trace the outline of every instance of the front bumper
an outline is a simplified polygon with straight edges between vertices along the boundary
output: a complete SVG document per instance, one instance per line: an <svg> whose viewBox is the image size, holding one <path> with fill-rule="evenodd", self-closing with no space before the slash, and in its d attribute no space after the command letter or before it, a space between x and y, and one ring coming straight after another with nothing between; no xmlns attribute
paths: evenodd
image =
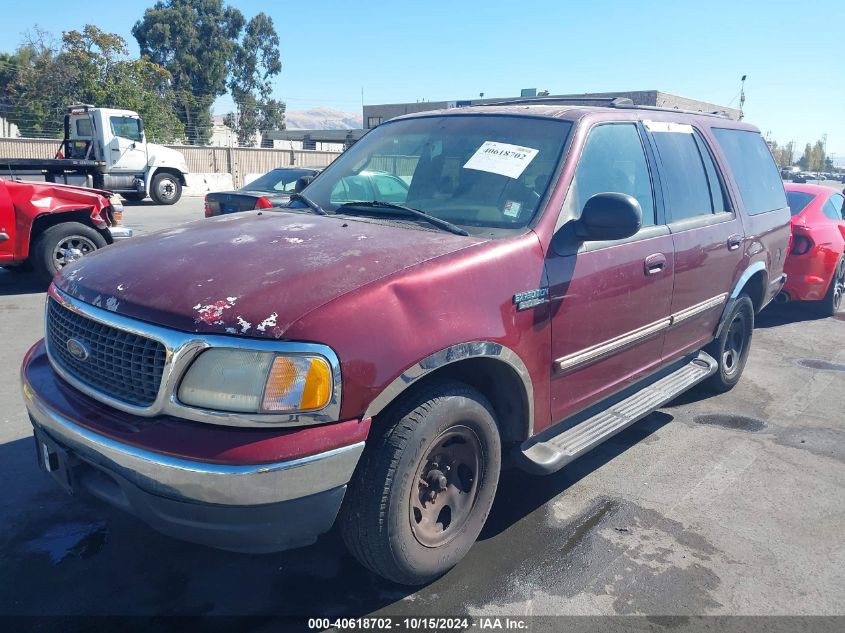
<svg viewBox="0 0 845 633"><path fill-rule="evenodd" d="M75 410L57 392L70 387L58 385L59 378L47 370L42 344L29 352L22 368L23 393L36 436L44 436L64 454L70 489L85 491L140 518L159 531L178 538L230 550L257 552L276 551L308 544L332 526L347 486L364 447L363 441L302 457L269 463L229 464L195 460L138 447L94 431L85 425L86 419L74 418Z"/></svg>
<svg viewBox="0 0 845 633"><path fill-rule="evenodd" d="M113 241L117 241L131 238L134 234L133 229L123 226L112 226L107 229Z"/></svg>

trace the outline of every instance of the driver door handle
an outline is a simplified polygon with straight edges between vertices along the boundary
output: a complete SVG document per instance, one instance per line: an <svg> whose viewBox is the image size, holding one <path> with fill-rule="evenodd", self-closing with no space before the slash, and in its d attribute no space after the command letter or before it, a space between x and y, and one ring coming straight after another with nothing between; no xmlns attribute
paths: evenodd
<svg viewBox="0 0 845 633"><path fill-rule="evenodd" d="M654 253L645 258L644 263L644 273L647 275L655 275L661 273L665 268L667 260L665 255L661 253Z"/></svg>
<svg viewBox="0 0 845 633"><path fill-rule="evenodd" d="M742 242L742 236L738 234L734 234L729 237L727 242L728 250L737 250L741 246Z"/></svg>

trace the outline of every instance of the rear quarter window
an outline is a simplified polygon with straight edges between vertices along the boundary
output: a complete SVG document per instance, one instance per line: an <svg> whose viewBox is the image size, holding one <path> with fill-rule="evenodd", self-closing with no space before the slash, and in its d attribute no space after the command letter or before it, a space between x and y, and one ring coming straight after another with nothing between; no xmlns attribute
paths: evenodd
<svg viewBox="0 0 845 633"><path fill-rule="evenodd" d="M769 150L760 134L752 131L715 128L712 131L725 157L739 190L746 211L750 216L779 209L787 206L784 188L777 168Z"/></svg>

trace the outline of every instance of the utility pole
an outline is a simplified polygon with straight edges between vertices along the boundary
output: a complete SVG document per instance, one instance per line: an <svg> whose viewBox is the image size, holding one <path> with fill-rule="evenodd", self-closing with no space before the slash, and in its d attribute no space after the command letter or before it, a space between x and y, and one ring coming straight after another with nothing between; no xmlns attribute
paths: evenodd
<svg viewBox="0 0 845 633"><path fill-rule="evenodd" d="M740 109L739 120L742 120L744 117L744 113L743 108L745 101L745 96L744 87L747 75L743 75L741 78L741 82L740 101L739 100Z"/></svg>

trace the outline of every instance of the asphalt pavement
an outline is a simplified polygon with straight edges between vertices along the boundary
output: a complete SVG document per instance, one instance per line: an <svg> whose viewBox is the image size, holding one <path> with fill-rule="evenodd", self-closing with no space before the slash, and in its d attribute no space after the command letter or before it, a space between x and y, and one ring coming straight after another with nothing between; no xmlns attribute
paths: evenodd
<svg viewBox="0 0 845 633"><path fill-rule="evenodd" d="M0 594L0 615L230 615L327 617L377 615L556 615L638 614L676 616L699 614L748 615L833 615L845 612L845 421L845 318L818 318L799 306L766 309L759 319L744 377L732 393L716 396L688 393L553 476L535 477L514 470L504 474L488 525L467 558L440 580L416 590L387 583L358 567L333 531L308 548L272 555L233 554L177 541L156 533L131 517L92 500L69 497L37 469L30 426L19 391L18 368L25 351L43 335L44 286L31 275L0 272L0 340L6 361L0 364ZM202 198L185 198L175 206L127 205L124 219L140 234L202 218Z"/></svg>

